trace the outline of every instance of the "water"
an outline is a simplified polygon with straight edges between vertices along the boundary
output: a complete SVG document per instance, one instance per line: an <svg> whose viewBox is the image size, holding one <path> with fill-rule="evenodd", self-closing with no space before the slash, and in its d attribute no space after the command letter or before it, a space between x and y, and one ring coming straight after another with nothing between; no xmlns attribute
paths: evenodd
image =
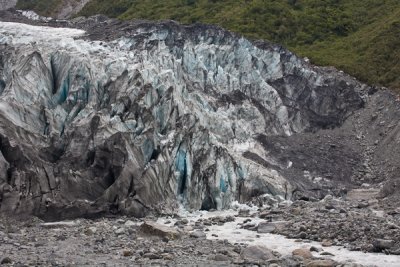
<svg viewBox="0 0 400 267"><path fill-rule="evenodd" d="M283 255L291 255L292 251L299 248L305 248L309 249L312 246L322 248L321 243L313 241L304 241L298 242L298 240L289 239L281 235L267 233L263 234L248 230L239 228L238 224L247 219L251 219L251 222L258 223L265 220L259 218L247 217L237 217L234 222L228 222L223 225L214 225L207 227L210 231L206 233L208 239L215 240L227 240L231 243L242 243L252 245L261 245L278 252ZM339 262L349 262L361 264L365 266L392 267L400 267L400 256L392 255L387 255L380 253L366 253L358 251L350 251L345 248L337 246L323 247L323 251L333 254L335 256L321 256L316 252L312 252L315 257L329 258ZM208 218L220 216L233 216L239 213L234 210L228 210L211 212L203 211L198 211L191 213L181 209L181 217L189 219L189 225L194 225L195 222L201 218ZM172 226L178 220L169 218L160 218L157 223L164 224L169 221L171 222L167 225ZM255 212L255 208L251 208L250 214Z"/></svg>

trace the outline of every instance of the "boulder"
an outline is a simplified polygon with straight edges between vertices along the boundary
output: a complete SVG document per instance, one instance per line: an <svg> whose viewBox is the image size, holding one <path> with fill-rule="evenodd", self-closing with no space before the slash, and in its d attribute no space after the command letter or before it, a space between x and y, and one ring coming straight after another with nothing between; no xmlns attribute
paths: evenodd
<svg viewBox="0 0 400 267"><path fill-rule="evenodd" d="M299 256L305 259L309 259L313 258L313 256L309 249L303 248L298 248L300 249L296 249L292 251L292 255L295 256Z"/></svg>
<svg viewBox="0 0 400 267"><path fill-rule="evenodd" d="M271 260L276 260L277 258L274 254L272 250L271 250L266 247L257 245L255 246L249 246L241 250L240 257L244 260L250 262L266 261Z"/></svg>
<svg viewBox="0 0 400 267"><path fill-rule="evenodd" d="M133 251L129 250L124 250L122 253L123 256L126 257L130 257L134 255Z"/></svg>
<svg viewBox="0 0 400 267"><path fill-rule="evenodd" d="M125 227L129 227L128 228L136 226L136 223L130 220L129 220L124 223Z"/></svg>
<svg viewBox="0 0 400 267"><path fill-rule="evenodd" d="M390 249L393 247L394 243L394 241L393 240L379 239L375 239L373 243L374 250L377 252L379 252L383 250Z"/></svg>
<svg viewBox="0 0 400 267"><path fill-rule="evenodd" d="M307 266L305 267L333 267L337 265L337 263L335 261L327 259L319 259L321 260L315 260L311 261L305 265Z"/></svg>
<svg viewBox="0 0 400 267"><path fill-rule="evenodd" d="M122 235L126 233L126 229L123 227L119 227L121 228L117 228L115 231L115 234L120 235Z"/></svg>
<svg viewBox="0 0 400 267"><path fill-rule="evenodd" d="M276 227L276 224L275 224L271 222L262 222L258 224L257 231L259 233L270 233L274 231L275 231Z"/></svg>
<svg viewBox="0 0 400 267"><path fill-rule="evenodd" d="M350 263L345 263L342 265L339 266L341 267L364 267L364 266L360 264L354 263L348 262Z"/></svg>
<svg viewBox="0 0 400 267"><path fill-rule="evenodd" d="M97 228L95 227L89 227L84 230L84 234L89 236L93 235L97 232Z"/></svg>
<svg viewBox="0 0 400 267"><path fill-rule="evenodd" d="M204 232L200 231L195 231L191 233L190 232L190 237L198 238L200 239L204 239L206 238L206 234Z"/></svg>
<svg viewBox="0 0 400 267"><path fill-rule="evenodd" d="M0 263L1 265L5 264L3 265L10 264L13 262L11 259L12 258L6 257L2 259Z"/></svg>
<svg viewBox="0 0 400 267"><path fill-rule="evenodd" d="M157 236L162 238L166 238L170 240L175 240L179 238L180 238L181 234L176 230L170 227L153 222L147 221L141 225L139 229L140 233L147 235Z"/></svg>
<svg viewBox="0 0 400 267"><path fill-rule="evenodd" d="M313 252L319 252L323 251L323 249L318 247L312 246L311 248L310 246L310 251Z"/></svg>
<svg viewBox="0 0 400 267"><path fill-rule="evenodd" d="M331 241L329 240L323 240L321 243L322 246L325 247L329 247L333 245Z"/></svg>

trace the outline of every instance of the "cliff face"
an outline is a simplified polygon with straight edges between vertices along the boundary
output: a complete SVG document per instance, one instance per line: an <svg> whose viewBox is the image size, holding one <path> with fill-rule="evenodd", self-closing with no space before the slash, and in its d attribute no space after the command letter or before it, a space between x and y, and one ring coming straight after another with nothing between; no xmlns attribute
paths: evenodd
<svg viewBox="0 0 400 267"><path fill-rule="evenodd" d="M368 165L372 159L360 144L366 139L356 137L370 124L357 117L375 112L375 106L369 106L370 98L388 98L390 103L396 102L384 92L370 96L374 90L333 69L314 67L281 47L267 43L254 43L219 28L205 25L182 26L172 22L122 22L95 17L65 24L87 30L57 28L0 22L0 212L35 214L49 220L79 216L92 216L116 212L140 217L151 211L172 212L180 202L187 209L221 209L229 207L234 199L243 202L262 195L278 201L283 199L320 197L326 194L345 194L345 189L364 183L363 166L367 166L371 182L376 182L374 169ZM388 180L393 175L385 171Z"/></svg>

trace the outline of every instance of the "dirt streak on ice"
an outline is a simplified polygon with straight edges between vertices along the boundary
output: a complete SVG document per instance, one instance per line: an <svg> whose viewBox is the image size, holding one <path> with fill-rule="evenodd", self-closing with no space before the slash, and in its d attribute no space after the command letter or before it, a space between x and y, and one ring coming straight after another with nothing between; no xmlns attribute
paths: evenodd
<svg viewBox="0 0 400 267"><path fill-rule="evenodd" d="M312 241L307 241L297 242L293 239L289 239L281 235L264 233L259 233L244 229L240 229L239 223L243 223L247 219L251 219L251 222L258 223L265 220L259 218L247 217L237 217L234 222L228 222L223 225L217 225L207 226L210 231L206 232L208 239L217 240L227 240L231 243L242 243L254 245L261 245L278 252L283 255L291 255L292 251L299 248L309 248L312 246L322 248L321 243ZM314 257L329 258L339 262L349 262L361 264L365 266L392 267L400 267L400 256L392 255L387 255L380 253L366 253L358 251L350 251L345 248L337 246L330 247L323 247L323 251L332 253L335 256L322 256L315 252L313 252ZM191 225L201 218L203 219L220 216L224 217L229 215L233 216L239 213L233 210L226 210L224 211L215 211L213 212L199 211L191 213L183 211L180 215L188 219ZM159 218L158 223L164 224L170 220L169 226L173 226L177 219L165 218ZM213 236L214 234L218 236Z"/></svg>

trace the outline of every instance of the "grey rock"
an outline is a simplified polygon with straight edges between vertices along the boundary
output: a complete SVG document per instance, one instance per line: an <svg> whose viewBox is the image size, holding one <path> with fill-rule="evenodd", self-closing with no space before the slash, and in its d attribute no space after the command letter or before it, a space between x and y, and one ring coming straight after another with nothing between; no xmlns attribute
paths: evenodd
<svg viewBox="0 0 400 267"><path fill-rule="evenodd" d="M115 231L115 234L120 235L126 234L127 231L126 230L124 227L119 227L121 228L117 228Z"/></svg>
<svg viewBox="0 0 400 267"><path fill-rule="evenodd" d="M263 223L259 223L257 228L257 232L260 233L269 233L273 232L276 228L275 224L268 222L261 222Z"/></svg>
<svg viewBox="0 0 400 267"><path fill-rule="evenodd" d="M369 206L369 203L365 201L361 202L360 201L357 205L358 208L365 208Z"/></svg>
<svg viewBox="0 0 400 267"><path fill-rule="evenodd" d="M292 251L292 255L294 256L298 256L303 258L305 259L309 259L313 258L313 256L309 249L303 248L298 248L300 249L296 249Z"/></svg>
<svg viewBox="0 0 400 267"><path fill-rule="evenodd" d="M333 245L333 242L331 240L327 239L326 239L322 241L321 244L323 247L329 247Z"/></svg>
<svg viewBox="0 0 400 267"><path fill-rule="evenodd" d="M400 255L400 249L393 249L395 250L390 250L390 254L396 255Z"/></svg>
<svg viewBox="0 0 400 267"><path fill-rule="evenodd" d="M130 220L127 220L124 224L124 226L129 228L132 227L136 226L136 223Z"/></svg>
<svg viewBox="0 0 400 267"><path fill-rule="evenodd" d="M298 236L298 237L302 239L306 239L308 237L306 232L300 232Z"/></svg>
<svg viewBox="0 0 400 267"><path fill-rule="evenodd" d="M200 231L195 231L191 233L190 232L190 237L199 238L206 238L206 234L204 232Z"/></svg>
<svg viewBox="0 0 400 267"><path fill-rule="evenodd" d="M311 252L322 252L323 250L323 249L319 247L311 246L310 249Z"/></svg>
<svg viewBox="0 0 400 267"><path fill-rule="evenodd" d="M394 242L393 240L379 239L375 239L372 244L376 252L377 250L378 252L384 250L393 248Z"/></svg>
<svg viewBox="0 0 400 267"><path fill-rule="evenodd" d="M303 260L302 258L298 257L288 256L288 255L280 258L280 262L279 266L286 267L299 267L304 265Z"/></svg>
<svg viewBox="0 0 400 267"><path fill-rule="evenodd" d="M13 262L11 258L7 257L4 257L0 262L0 264L11 264Z"/></svg>
<svg viewBox="0 0 400 267"><path fill-rule="evenodd" d="M243 224L241 227L241 228L246 229L252 231L257 231L257 224L254 222L250 222Z"/></svg>
<svg viewBox="0 0 400 267"><path fill-rule="evenodd" d="M93 235L97 233L97 228L92 226L93 227L88 227L88 228L84 230L84 233L89 236Z"/></svg>
<svg viewBox="0 0 400 267"><path fill-rule="evenodd" d="M333 267L337 265L337 263L335 261L327 259L319 259L317 260L313 260L309 262L304 266L308 267Z"/></svg>
<svg viewBox="0 0 400 267"><path fill-rule="evenodd" d="M252 220L249 218L248 218L244 220L243 223L243 224L250 223Z"/></svg>
<svg viewBox="0 0 400 267"><path fill-rule="evenodd" d="M122 253L123 256L126 257L131 257L135 254L130 250L124 250Z"/></svg>
<svg viewBox="0 0 400 267"><path fill-rule="evenodd" d="M125 220L123 219L118 219L117 218L116 223L120 224L124 224L125 222Z"/></svg>
<svg viewBox="0 0 400 267"><path fill-rule="evenodd" d="M245 217L249 216L250 212L250 210L246 209L240 209L238 213L238 216L241 217Z"/></svg>
<svg viewBox="0 0 400 267"><path fill-rule="evenodd" d="M263 246L249 246L247 247L242 249L240 255L240 257L244 260L251 262L264 261L273 260L277 259L276 257L271 250Z"/></svg>
<svg viewBox="0 0 400 267"><path fill-rule="evenodd" d="M158 237L167 238L171 240L177 239L180 238L181 234L173 228L162 225L152 222L144 222L140 227L140 231L142 234L158 236Z"/></svg>

